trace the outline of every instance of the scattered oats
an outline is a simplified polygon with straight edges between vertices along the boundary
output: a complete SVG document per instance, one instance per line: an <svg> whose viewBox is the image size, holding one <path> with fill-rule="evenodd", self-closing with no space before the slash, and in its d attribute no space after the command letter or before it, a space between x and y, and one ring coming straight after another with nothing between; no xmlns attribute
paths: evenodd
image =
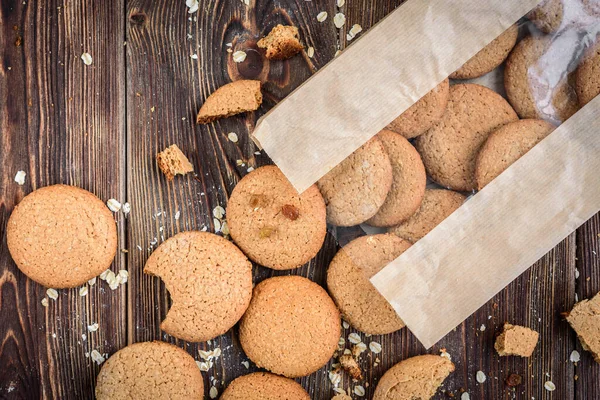
<svg viewBox="0 0 600 400"><path fill-rule="evenodd" d="M41 301L41 304L45 307L49 306L48 305L48 299L44 297Z"/></svg>
<svg viewBox="0 0 600 400"><path fill-rule="evenodd" d="M329 379L333 386L337 387L340 384L341 380L341 374L337 371L330 371L328 375Z"/></svg>
<svg viewBox="0 0 600 400"><path fill-rule="evenodd" d="M228 135L228 138L231 142L236 143L238 142L238 135L236 133L232 132L231 131Z"/></svg>
<svg viewBox="0 0 600 400"><path fill-rule="evenodd" d="M341 348L345 346L345 339L342 337L341 336L338 342L338 346Z"/></svg>
<svg viewBox="0 0 600 400"><path fill-rule="evenodd" d="M347 394L345 390L341 388L335 387L334 386L333 390L335 393L342 394L346 395Z"/></svg>
<svg viewBox="0 0 600 400"><path fill-rule="evenodd" d="M88 282L89 285L91 286L95 285L97 278L95 277L91 279Z"/></svg>
<svg viewBox="0 0 600 400"><path fill-rule="evenodd" d="M480 328L481 333L482 332L486 330L486 328L485 324L482 324Z"/></svg>
<svg viewBox="0 0 600 400"><path fill-rule="evenodd" d="M360 25L356 24L352 26L347 35L347 40L349 41L353 39L356 35L362 31L362 27Z"/></svg>
<svg viewBox="0 0 600 400"><path fill-rule="evenodd" d="M239 160L236 160L236 165L239 166L244 166L245 164L241 159L237 159Z"/></svg>
<svg viewBox="0 0 600 400"><path fill-rule="evenodd" d="M580 361L580 353L578 351L574 350L571 354L570 357L570 361L574 363L576 363Z"/></svg>
<svg viewBox="0 0 600 400"><path fill-rule="evenodd" d="M85 352L85 357L88 358L89 358L90 354L89 352Z"/></svg>
<svg viewBox="0 0 600 400"><path fill-rule="evenodd" d="M154 106L150 108L150 111L153 112L155 111L155 106Z"/></svg>
<svg viewBox="0 0 600 400"><path fill-rule="evenodd" d="M337 7L341 8L342 7L345 5L345 0L337 0Z"/></svg>
<svg viewBox="0 0 600 400"><path fill-rule="evenodd" d="M105 359L95 348L93 351L92 349L91 356L92 360L98 364L98 365L102 364L105 360Z"/></svg>
<svg viewBox="0 0 600 400"><path fill-rule="evenodd" d="M364 387L360 385L356 385L358 386L355 386L353 391L354 393L355 394L360 397L363 397L365 394L366 393Z"/></svg>
<svg viewBox="0 0 600 400"><path fill-rule="evenodd" d="M198 55L197 54L193 54L189 56L192 57L190 58L196 60L198 59Z"/></svg>
<svg viewBox="0 0 600 400"><path fill-rule="evenodd" d="M373 342L375 341L371 342L370 341L369 348L373 353L378 354L382 351L382 345L377 342Z"/></svg>
<svg viewBox="0 0 600 400"><path fill-rule="evenodd" d="M210 388L209 395L211 399L215 399L218 395L218 391L216 387L214 386L213 386Z"/></svg>
<svg viewBox="0 0 600 400"><path fill-rule="evenodd" d="M14 180L17 184L22 186L25 182L26 172L21 170L16 173Z"/></svg>
<svg viewBox="0 0 600 400"><path fill-rule="evenodd" d="M107 201L107 205L109 209L113 212L117 212L121 210L122 205L121 204L118 200L114 199L110 199Z"/></svg>
<svg viewBox="0 0 600 400"><path fill-rule="evenodd" d="M48 288L46 292L48 297L53 300L57 300L58 296L58 291L52 288Z"/></svg>
<svg viewBox="0 0 600 400"><path fill-rule="evenodd" d="M353 346L352 351L352 355L356 358L357 358L367 349L367 345L365 343L361 342Z"/></svg>
<svg viewBox="0 0 600 400"><path fill-rule="evenodd" d="M221 219L224 217L225 213L225 209L221 206L216 206L213 210L213 216L216 218Z"/></svg>
<svg viewBox="0 0 600 400"><path fill-rule="evenodd" d="M246 5L250 5L250 0L243 0L243 3Z"/></svg>
<svg viewBox="0 0 600 400"><path fill-rule="evenodd" d="M333 19L335 27L339 29L343 27L346 21L345 15L342 13L337 13L334 17Z"/></svg>
<svg viewBox="0 0 600 400"><path fill-rule="evenodd" d="M242 361L241 363L246 369L250 369L249 368L250 365L248 361Z"/></svg>
<svg viewBox="0 0 600 400"><path fill-rule="evenodd" d="M578 279L580 275L579 271L576 267L575 272L575 278Z"/></svg>
<svg viewBox="0 0 600 400"><path fill-rule="evenodd" d="M248 173L252 172L253 170L254 172L254 167L248 167L247 170Z"/></svg>
<svg viewBox="0 0 600 400"><path fill-rule="evenodd" d="M314 49L312 46L307 49L307 55L310 59L311 58L314 56Z"/></svg>
<svg viewBox="0 0 600 400"><path fill-rule="evenodd" d="M83 341L86 341L87 339L87 335L86 334L82 334L81 336Z"/></svg>
<svg viewBox="0 0 600 400"><path fill-rule="evenodd" d="M228 47L232 47L232 43L226 43L227 48Z"/></svg>
<svg viewBox="0 0 600 400"><path fill-rule="evenodd" d="M215 233L220 232L221 230L221 221L216 218L213 219Z"/></svg>
<svg viewBox="0 0 600 400"><path fill-rule="evenodd" d="M81 287L79 291L79 295L82 297L87 295L88 293L88 287L86 286L82 286L84 287Z"/></svg>
<svg viewBox="0 0 600 400"><path fill-rule="evenodd" d="M140 245L136 245L136 246L140 252L141 251L143 250L141 246Z"/></svg>
<svg viewBox="0 0 600 400"><path fill-rule="evenodd" d="M328 15L326 11L321 11L317 16L317 21L320 22L324 22L327 18Z"/></svg>
<svg viewBox="0 0 600 400"><path fill-rule="evenodd" d="M127 202L122 205L122 211L125 217L127 217L131 210L131 206L130 203Z"/></svg>
<svg viewBox="0 0 600 400"><path fill-rule="evenodd" d="M93 61L92 56L88 53L86 52L81 55L81 59L82 59L85 65L91 65Z"/></svg>
<svg viewBox="0 0 600 400"><path fill-rule="evenodd" d="M349 349L344 349L343 353L344 355L349 354L351 354L351 350Z"/></svg>
<svg viewBox="0 0 600 400"><path fill-rule="evenodd" d="M200 370L204 372L208 371L212 366L213 365L212 361L205 362L197 361L196 362L196 363Z"/></svg>
<svg viewBox="0 0 600 400"><path fill-rule="evenodd" d="M233 53L233 61L237 63L241 63L245 61L247 54L243 51L239 50Z"/></svg>
<svg viewBox="0 0 600 400"><path fill-rule="evenodd" d="M362 341L360 336L356 333L352 333L348 336L348 340L353 344L357 344L361 342Z"/></svg>
<svg viewBox="0 0 600 400"><path fill-rule="evenodd" d="M461 400L470 400L470 396L469 393L465 392L461 394Z"/></svg>
<svg viewBox="0 0 600 400"><path fill-rule="evenodd" d="M334 57L335 57L339 56L342 52L341 50L337 50L335 54L334 53Z"/></svg>
<svg viewBox="0 0 600 400"><path fill-rule="evenodd" d="M218 347L213 350L209 351L203 350L199 350L198 352L201 358L206 361L210 361L214 359L216 359L220 357L222 353L220 348Z"/></svg>
<svg viewBox="0 0 600 400"><path fill-rule="evenodd" d="M256 155L260 156L261 154L261 152L260 151L256 151L255 150L254 155Z"/></svg>
<svg viewBox="0 0 600 400"><path fill-rule="evenodd" d="M193 14L191 13L195 13L198 9L199 7L199 3L198 0L186 0L186 6L189 8L188 13Z"/></svg>
<svg viewBox="0 0 600 400"><path fill-rule="evenodd" d="M222 222L221 231L225 236L229 236L230 233L227 222L225 221Z"/></svg>
<svg viewBox="0 0 600 400"><path fill-rule="evenodd" d="M451 361L451 355L444 349L443 348L440 352L440 356L445 358Z"/></svg>
<svg viewBox="0 0 600 400"><path fill-rule="evenodd" d="M554 391L556 388L555 384L551 381L546 381L544 385L544 388L549 391Z"/></svg>
<svg viewBox="0 0 600 400"><path fill-rule="evenodd" d="M348 329L350 327L349 323L343 320L342 323L342 325L344 329Z"/></svg>
<svg viewBox="0 0 600 400"><path fill-rule="evenodd" d="M127 270L121 270L118 272L118 276L120 279L120 283L123 284L127 282L128 280L129 274Z"/></svg>
<svg viewBox="0 0 600 400"><path fill-rule="evenodd" d="M484 372L482 371L478 371L476 374L476 379L478 383L483 383L485 382L487 378Z"/></svg>
<svg viewBox="0 0 600 400"><path fill-rule="evenodd" d="M175 215L175 220L178 220L180 218L181 214L180 210L179 212L178 210Z"/></svg>
<svg viewBox="0 0 600 400"><path fill-rule="evenodd" d="M87 328L88 332L96 332L99 328L99 324L97 323L93 323L92 325L88 325Z"/></svg>
<svg viewBox="0 0 600 400"><path fill-rule="evenodd" d="M56 333L53 333L52 336L54 338L58 337L57 336Z"/></svg>

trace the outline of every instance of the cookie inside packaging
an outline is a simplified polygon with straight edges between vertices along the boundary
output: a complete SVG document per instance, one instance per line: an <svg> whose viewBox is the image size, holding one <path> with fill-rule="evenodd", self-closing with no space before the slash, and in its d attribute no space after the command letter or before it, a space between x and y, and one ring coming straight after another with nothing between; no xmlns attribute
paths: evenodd
<svg viewBox="0 0 600 400"><path fill-rule="evenodd" d="M600 129L600 4L594 0L463 0L455 2L408 0L344 51L260 120L253 135L300 193L316 183L325 201L329 231L337 238L341 248L328 267L327 287L347 322L368 334L386 334L407 326L429 348L587 219L600 210L600 179L595 171L600 165L600 141L594 131ZM465 290L455 290L457 283Z"/></svg>

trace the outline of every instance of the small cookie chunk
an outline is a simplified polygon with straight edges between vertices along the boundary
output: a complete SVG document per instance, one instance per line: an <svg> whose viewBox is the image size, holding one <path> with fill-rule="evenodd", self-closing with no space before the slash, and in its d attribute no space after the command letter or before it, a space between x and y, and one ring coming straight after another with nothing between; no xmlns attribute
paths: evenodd
<svg viewBox="0 0 600 400"><path fill-rule="evenodd" d="M326 208L323 198L315 184L300 195L296 191L279 169L274 166L266 166L257 169L244 177L233 190L227 208L227 219L231 237L250 259L261 265L278 270L294 269L306 263L316 255L322 246L326 233Z"/></svg>
<svg viewBox="0 0 600 400"><path fill-rule="evenodd" d="M447 106L449 95L449 80L447 78L412 106L393 121L385 129L395 132L409 139L419 136L425 132L441 119Z"/></svg>
<svg viewBox="0 0 600 400"><path fill-rule="evenodd" d="M337 394L330 400L353 400L352 397L345 394Z"/></svg>
<svg viewBox="0 0 600 400"><path fill-rule="evenodd" d="M557 31L563 22L564 14L563 2L572 0L545 0L539 5L527 14L527 18L534 23L534 25L544 33L549 33Z"/></svg>
<svg viewBox="0 0 600 400"><path fill-rule="evenodd" d="M392 166L392 186L383 204L374 216L366 222L370 225L380 227L389 227L400 223L408 218L416 212L423 198L427 179L424 165L418 152L407 139L391 131L383 130L377 136L387 152Z"/></svg>
<svg viewBox="0 0 600 400"><path fill-rule="evenodd" d="M339 357L339 361L340 365L348 374L353 380L362 380L363 378L362 372L357 362L351 354L344 354Z"/></svg>
<svg viewBox="0 0 600 400"><path fill-rule="evenodd" d="M173 180L176 174L184 175L195 170L193 166L177 145L173 144L161 152L157 154L157 162L159 167L166 176L169 181Z"/></svg>
<svg viewBox="0 0 600 400"><path fill-rule="evenodd" d="M246 355L259 367L290 378L306 376L316 371L328 362L337 348L340 335L340 315L334 303L321 286L305 278L291 275L269 278L255 286L251 303L241 321L239 331L240 342Z"/></svg>
<svg viewBox="0 0 600 400"><path fill-rule="evenodd" d="M493 41L480 51L460 68L449 76L452 79L472 79L482 76L498 67L506 59L517 42L518 32L519 30L517 25L513 25Z"/></svg>
<svg viewBox="0 0 600 400"><path fill-rule="evenodd" d="M571 84L566 67L573 54L572 49L567 48L571 44L569 40L554 40L550 37L529 36L518 43L507 60L504 76L506 93L510 103L521 118L548 120L557 124L567 119L579 109L577 95L574 88Z"/></svg>
<svg viewBox="0 0 600 400"><path fill-rule="evenodd" d="M274 27L268 35L257 42L257 47L266 49L266 58L272 60L283 60L291 57L295 55L303 49L303 47L298 38L298 28L294 26L286 26L279 24L275 27Z"/></svg>
<svg viewBox="0 0 600 400"><path fill-rule="evenodd" d="M455 367L451 361L444 357L433 355L423 355L407 359L395 365L386 372L379 382L374 393L373 400L390 400L429 399L435 395L438 388L449 375L454 371Z"/></svg>
<svg viewBox="0 0 600 400"><path fill-rule="evenodd" d="M223 86L218 89L208 97L202 106L197 116L197 124L207 124L221 118L226 118L238 114L257 110L260 106L262 102L261 83L255 80L238 80Z"/></svg>
<svg viewBox="0 0 600 400"><path fill-rule="evenodd" d="M160 277L163 281L172 298L172 305L160 328L175 337L192 342L202 342L223 334L233 327L242 316L249 304L252 293L252 265L240 250L230 242L222 237L206 232L189 231L177 234L160 245L149 258L144 268L145 273Z"/></svg>
<svg viewBox="0 0 600 400"><path fill-rule="evenodd" d="M537 344L539 336L539 333L528 328L520 326L516 326L506 323L505 323L503 332L497 337L494 347L500 356L512 356L531 357L532 354Z"/></svg>
<svg viewBox="0 0 600 400"><path fill-rule="evenodd" d="M596 362L600 363L600 292L591 299L582 301L576 304L569 314L567 320L577 334L583 349L592 353Z"/></svg>
<svg viewBox="0 0 600 400"><path fill-rule="evenodd" d="M428 173L432 179L441 185L459 191L470 191L476 189L475 172L476 159L480 149L491 132L508 123L517 120L518 116L504 98L488 88L475 84L458 84L450 87L450 98L447 110L440 122L427 132L416 139L415 145L421 155Z"/></svg>
<svg viewBox="0 0 600 400"><path fill-rule="evenodd" d="M302 387L302 386L293 380L269 373L263 372L259 372L239 377L232 381L220 397L220 400L311 400L308 394Z"/></svg>
<svg viewBox="0 0 600 400"><path fill-rule="evenodd" d="M578 67L575 74L576 88L580 104L582 107L588 103L598 95L600 94L600 38L596 44L587 51L582 63Z"/></svg>
<svg viewBox="0 0 600 400"><path fill-rule="evenodd" d="M462 205L466 198L462 194L448 190L442 189L426 189L423 200L418 211L406 221L399 225L389 228L389 232L395 234L401 238L414 243L422 238L451 214Z"/></svg>
<svg viewBox="0 0 600 400"><path fill-rule="evenodd" d="M486 142L480 150L477 160L475 173L476 177L478 190L480 190L526 153L554 130L555 126L543 120L526 119L510 123L493 132L488 138Z"/></svg>
<svg viewBox="0 0 600 400"><path fill-rule="evenodd" d="M109 268L117 252L117 230L113 215L104 203L92 193L74 186L60 185L53 185L36 190L25 197L13 210L7 225L7 243L9 251L18 268L31 279L47 287L54 288L69 288L81 285Z"/></svg>
<svg viewBox="0 0 600 400"><path fill-rule="evenodd" d="M376 274L384 267L410 247L410 243L400 238L390 234L379 234L377 235L359 237L340 249L331 262L327 272L327 284L329 292L346 320L355 328L368 334L385 334L393 332L402 328L404 324L392 307L370 282L369 279Z"/></svg>
<svg viewBox="0 0 600 400"><path fill-rule="evenodd" d="M352 226L360 224L374 216L383 204L392 185L392 167L387 153L382 143L374 137L339 164L316 183L319 188L327 206L327 221L333 225L342 226Z"/></svg>
<svg viewBox="0 0 600 400"><path fill-rule="evenodd" d="M195 399L200 400L204 398L204 388L202 375L192 356L180 348L164 342L155 341L132 344L120 350L111 356L102 366L97 378L95 394L97 400L129 400L162 399Z"/></svg>

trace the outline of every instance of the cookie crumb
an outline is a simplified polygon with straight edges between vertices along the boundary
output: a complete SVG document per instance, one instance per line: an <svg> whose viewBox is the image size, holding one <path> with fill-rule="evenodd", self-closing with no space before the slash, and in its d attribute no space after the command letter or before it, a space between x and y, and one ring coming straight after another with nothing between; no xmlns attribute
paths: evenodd
<svg viewBox="0 0 600 400"><path fill-rule="evenodd" d="M250 369L249 368L250 365L248 361L242 361L241 363L246 369Z"/></svg>
<svg viewBox="0 0 600 400"><path fill-rule="evenodd" d="M516 374L510 374L505 381L505 384L510 387L515 387L521 384L522 382L522 378L520 375Z"/></svg>
<svg viewBox="0 0 600 400"><path fill-rule="evenodd" d="M503 331L497 338L495 344L495 348L500 356L510 356L512 355L524 357L530 357L532 354L537 344L539 336L539 333L528 328L520 326L517 326L506 323Z"/></svg>
<svg viewBox="0 0 600 400"><path fill-rule="evenodd" d="M362 380L363 376L360 367L354 358L350 355L342 355L339 359L340 364L343 369L352 377L352 379L358 380Z"/></svg>
<svg viewBox="0 0 600 400"><path fill-rule="evenodd" d="M172 181L177 174L184 175L190 172L193 172L193 166L177 145L173 144L161 152L157 154L156 158L158 163L158 165L169 181Z"/></svg>
<svg viewBox="0 0 600 400"><path fill-rule="evenodd" d="M208 124L218 119L232 116L238 114L257 110L262 103L261 82L254 80L238 80L223 86L218 89L208 97L202 106L197 116L197 124ZM245 57L246 53L238 51L234 53L234 59L239 60L235 62L242 62Z"/></svg>
<svg viewBox="0 0 600 400"><path fill-rule="evenodd" d="M282 60L287 59L295 55L303 49L303 46L300 42L298 36L298 28L294 26L286 26L279 24L274 27L268 35L258 41L257 46L266 50L266 58L271 60Z"/></svg>
<svg viewBox="0 0 600 400"><path fill-rule="evenodd" d="M360 357L360 356L367 348L366 344L362 342L359 342L359 343L353 346L351 352L352 355L356 358Z"/></svg>
<svg viewBox="0 0 600 400"><path fill-rule="evenodd" d="M314 47L310 46L312 47L308 47L307 51L307 55L309 58L313 58L315 50L314 51ZM257 154L260 155L260 154L261 153Z"/></svg>
<svg viewBox="0 0 600 400"><path fill-rule="evenodd" d="M24 185L25 182L26 172L21 170L16 173L14 180L17 184L21 186Z"/></svg>

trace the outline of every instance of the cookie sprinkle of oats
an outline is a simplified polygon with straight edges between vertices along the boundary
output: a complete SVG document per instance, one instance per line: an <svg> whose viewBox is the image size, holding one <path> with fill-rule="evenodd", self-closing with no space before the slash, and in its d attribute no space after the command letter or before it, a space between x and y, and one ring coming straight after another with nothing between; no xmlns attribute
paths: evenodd
<svg viewBox="0 0 600 400"><path fill-rule="evenodd" d="M88 293L88 287L86 286L84 286L79 289L79 295L82 297L87 295Z"/></svg>
<svg viewBox="0 0 600 400"><path fill-rule="evenodd" d="M93 61L92 56L88 53L86 52L81 55L81 59L82 59L85 65L91 65Z"/></svg>
<svg viewBox="0 0 600 400"><path fill-rule="evenodd" d="M95 285L96 281L97 278L95 276L93 279L92 277L89 281L88 279L88 284L91 286Z"/></svg>
<svg viewBox="0 0 600 400"><path fill-rule="evenodd" d="M122 205L118 200L114 199L110 199L107 201L107 205L109 209L113 212L117 212L121 210Z"/></svg>
<svg viewBox="0 0 600 400"><path fill-rule="evenodd" d="M58 296L58 291L52 288L48 288L46 292L48 297L53 300L57 300Z"/></svg>
<svg viewBox="0 0 600 400"><path fill-rule="evenodd" d="M373 342L375 341L371 342L370 341L369 348L373 353L378 354L382 351L382 345L377 342Z"/></svg>
<svg viewBox="0 0 600 400"><path fill-rule="evenodd" d="M355 386L353 391L357 396L362 397L364 396L366 392L363 386L359 385L358 385L356 386Z"/></svg>
<svg viewBox="0 0 600 400"><path fill-rule="evenodd" d="M345 0L337 0L337 7L341 8L342 7L345 5Z"/></svg>
<svg viewBox="0 0 600 400"><path fill-rule="evenodd" d="M546 381L544 385L544 388L549 391L553 392L556 388L555 384L551 381Z"/></svg>
<svg viewBox="0 0 600 400"><path fill-rule="evenodd" d="M579 351L573 350L570 356L570 361L574 363L576 363L580 361L580 353L578 352Z"/></svg>
<svg viewBox="0 0 600 400"><path fill-rule="evenodd" d="M461 396L461 400L470 400L470 396L468 392L463 392Z"/></svg>
<svg viewBox="0 0 600 400"><path fill-rule="evenodd" d="M311 45L311 47L308 47L307 51L307 55L310 59L311 58L314 56L314 49Z"/></svg>
<svg viewBox="0 0 600 400"><path fill-rule="evenodd" d="M250 365L248 361L242 361L241 364L247 369L249 369Z"/></svg>
<svg viewBox="0 0 600 400"><path fill-rule="evenodd" d="M238 142L238 136L235 132L232 132L228 133L228 138L231 142L236 143Z"/></svg>
<svg viewBox="0 0 600 400"><path fill-rule="evenodd" d="M319 22L323 22L327 19L328 13L325 11L321 11L317 16L317 21Z"/></svg>
<svg viewBox="0 0 600 400"><path fill-rule="evenodd" d="M99 325L98 323L94 323L92 324L87 326L88 333L89 332L95 332L99 329Z"/></svg>
<svg viewBox="0 0 600 400"><path fill-rule="evenodd" d="M26 172L25 172L21 170L16 173L14 180L17 184L21 186L24 185L25 182Z"/></svg>
<svg viewBox="0 0 600 400"><path fill-rule="evenodd" d="M476 379L478 383L483 383L485 382L487 378L484 372L482 371L478 371L476 374Z"/></svg>
<svg viewBox="0 0 600 400"><path fill-rule="evenodd" d="M90 354L93 361L97 363L98 365L102 364L105 360L105 359L96 349L92 350L91 354Z"/></svg>
<svg viewBox="0 0 600 400"><path fill-rule="evenodd" d="M211 399L215 399L218 395L218 391L216 387L214 386L213 386L210 388L209 395Z"/></svg>
<svg viewBox="0 0 600 400"><path fill-rule="evenodd" d="M348 337L349 342L353 344L357 344L361 342L362 341L361 338L358 334L353 332Z"/></svg>
<svg viewBox="0 0 600 400"><path fill-rule="evenodd" d="M47 307L48 305L48 300L45 296L41 301L42 306Z"/></svg>
<svg viewBox="0 0 600 400"><path fill-rule="evenodd" d="M127 217L131 210L131 206L130 203L127 202L122 205L122 211L125 217Z"/></svg>
<svg viewBox="0 0 600 400"><path fill-rule="evenodd" d="M233 61L237 63L241 63L245 61L247 54L243 51L239 50L233 53Z"/></svg>
<svg viewBox="0 0 600 400"><path fill-rule="evenodd" d="M345 24L346 20L345 15L342 13L338 13L333 17L334 24L338 29L342 28Z"/></svg>
<svg viewBox="0 0 600 400"><path fill-rule="evenodd" d="M197 0L186 0L186 5L188 8L188 13L191 14L196 12L199 8L199 1Z"/></svg>
<svg viewBox="0 0 600 400"><path fill-rule="evenodd" d="M347 35L347 40L349 41L353 39L354 39L355 36L362 31L362 27L358 24L356 24L352 26Z"/></svg>
<svg viewBox="0 0 600 400"><path fill-rule="evenodd" d="M224 217L225 213L225 209L221 206L216 206L213 210L213 216L216 218L221 219Z"/></svg>

